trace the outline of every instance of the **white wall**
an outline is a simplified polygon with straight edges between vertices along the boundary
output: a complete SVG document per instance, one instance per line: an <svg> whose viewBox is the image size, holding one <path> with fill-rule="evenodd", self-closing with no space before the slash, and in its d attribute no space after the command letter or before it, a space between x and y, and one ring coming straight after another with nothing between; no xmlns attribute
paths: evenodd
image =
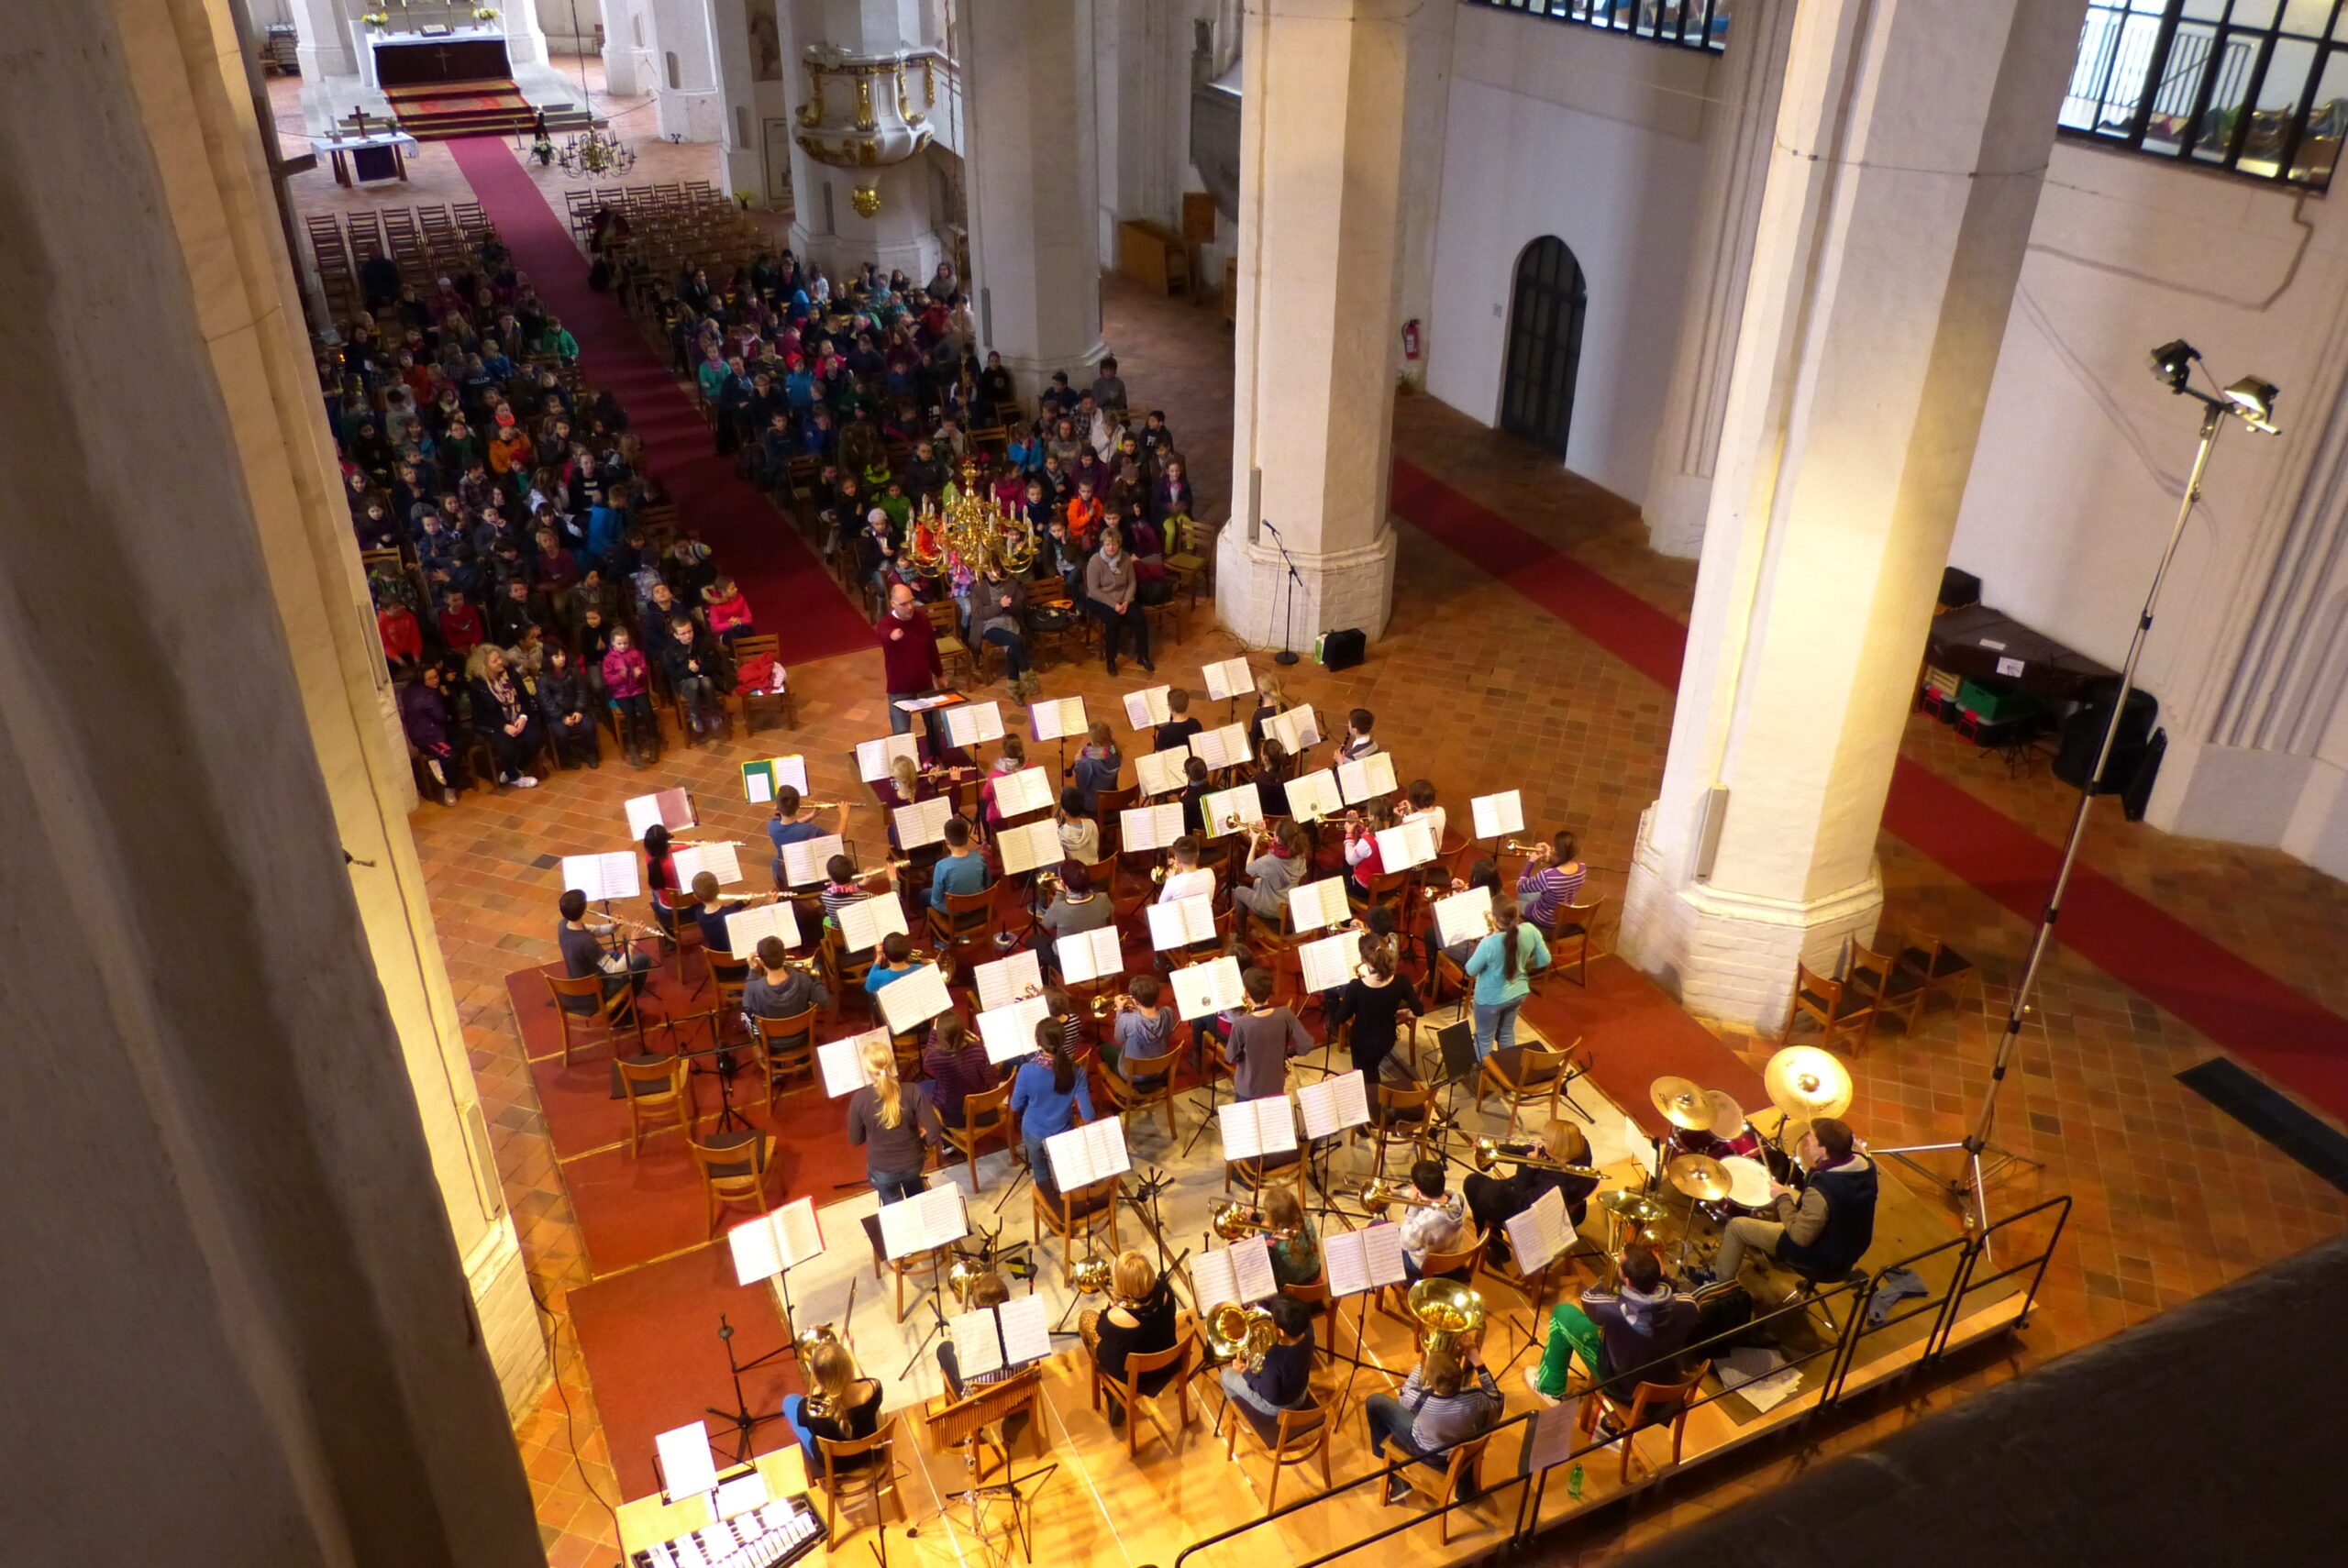
<svg viewBox="0 0 2348 1568"><path fill-rule="evenodd" d="M2198 429L2198 406L2168 395L2145 369L2148 348L2179 336L2199 347L2221 381L2254 372L2280 384L2280 439L2230 431L2221 438L2143 661L2140 682L2160 699L2170 744L2151 819L2172 831L2284 846L2338 875L2348 875L2348 712L2339 661L2289 645L2334 637L2348 583L2339 559L2348 542L2348 499L2336 480L2344 433L2331 425L2348 370L2348 215L2324 199L2066 142L2054 151L1951 553L1952 563L1981 577L1985 600L2109 664L2119 664L2177 505ZM2322 582L2298 591L2332 596L2296 618L2282 602L2304 570Z"/></svg>
<svg viewBox="0 0 2348 1568"><path fill-rule="evenodd" d="M1644 497L1677 338L1697 193L1703 173L1702 95L1713 62L1708 56L1471 6L1457 11L1436 244L1434 298L1427 333L1428 391L1480 421L1497 421L1514 265L1525 244L1552 233L1570 246L1585 272L1589 297L1567 466L1633 501Z"/></svg>

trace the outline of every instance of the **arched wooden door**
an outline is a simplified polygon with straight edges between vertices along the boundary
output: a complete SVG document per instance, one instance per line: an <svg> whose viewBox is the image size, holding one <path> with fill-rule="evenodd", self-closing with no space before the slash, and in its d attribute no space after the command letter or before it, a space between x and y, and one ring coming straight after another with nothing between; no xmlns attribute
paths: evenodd
<svg viewBox="0 0 2348 1568"><path fill-rule="evenodd" d="M1567 245L1552 235L1529 243L1518 259L1509 326L1501 418L1501 426L1563 457L1568 438L1586 303L1584 273Z"/></svg>

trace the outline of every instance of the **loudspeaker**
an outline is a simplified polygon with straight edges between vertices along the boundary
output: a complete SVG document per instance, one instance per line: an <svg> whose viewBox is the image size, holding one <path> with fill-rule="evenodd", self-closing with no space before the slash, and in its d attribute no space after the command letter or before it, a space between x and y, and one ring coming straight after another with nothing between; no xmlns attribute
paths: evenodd
<svg viewBox="0 0 2348 1568"><path fill-rule="evenodd" d="M1457 1021L1438 1027L1436 1034L1443 1067L1441 1082L1449 1082L1469 1078L1476 1073L1478 1066L1474 1046L1473 1025L1464 1018Z"/></svg>
<svg viewBox="0 0 2348 1568"><path fill-rule="evenodd" d="M1951 609L1966 607L1980 602L1980 580L1976 575L1951 567L1945 568L1937 601L1942 608Z"/></svg>
<svg viewBox="0 0 2348 1568"><path fill-rule="evenodd" d="M1366 636L1360 630L1351 628L1325 633L1322 641L1322 659L1324 668L1333 671L1341 670L1362 663L1365 656Z"/></svg>
<svg viewBox="0 0 2348 1568"><path fill-rule="evenodd" d="M2110 712L2118 681L2108 679L2090 687L2081 705L2064 722L2060 745L2052 767L2057 778L2076 788L2086 788ZM2159 704L2150 693L2135 688L2130 691L2106 768L2091 792L2107 793L2128 790L2143 769L2149 755Z"/></svg>

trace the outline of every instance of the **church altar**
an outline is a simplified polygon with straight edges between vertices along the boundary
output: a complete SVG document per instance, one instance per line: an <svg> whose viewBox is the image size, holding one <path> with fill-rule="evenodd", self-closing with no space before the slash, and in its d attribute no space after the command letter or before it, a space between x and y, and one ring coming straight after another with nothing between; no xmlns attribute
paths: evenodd
<svg viewBox="0 0 2348 1568"><path fill-rule="evenodd" d="M493 24L455 28L441 33L361 30L357 53L365 84L379 88L422 85L451 82L509 78L514 73L503 27Z"/></svg>

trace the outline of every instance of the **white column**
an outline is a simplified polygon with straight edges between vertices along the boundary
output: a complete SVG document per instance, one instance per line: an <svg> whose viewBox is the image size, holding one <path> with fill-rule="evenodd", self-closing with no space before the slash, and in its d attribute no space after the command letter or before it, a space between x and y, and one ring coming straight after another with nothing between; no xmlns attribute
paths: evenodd
<svg viewBox="0 0 2348 1568"><path fill-rule="evenodd" d="M1245 24L1232 519L1217 542L1217 619L1250 646L1309 647L1320 631L1356 626L1373 638L1382 635L1390 607L1396 540L1387 509L1401 246L1400 214L1414 0L1248 0Z"/></svg>
<svg viewBox="0 0 2348 1568"><path fill-rule="evenodd" d="M655 78L649 68L649 44L651 34L647 17L648 0L600 0L604 33L603 54L608 93L615 96L638 96L650 91Z"/></svg>
<svg viewBox="0 0 2348 1568"><path fill-rule="evenodd" d="M1963 6L1807 0L1796 18L1746 293L1662 795L1644 818L1625 903L1621 948L1645 971L1674 981L1690 1010L1743 1027L1774 1028L1783 1020L1797 958L1829 966L1845 936L1871 934L1883 896L1874 860L1877 836L1922 647L2020 266L2082 12L2082 0L1976 0ZM1702 863L1707 800L1726 790L1711 865Z"/></svg>
<svg viewBox="0 0 2348 1568"><path fill-rule="evenodd" d="M1032 399L1056 370L1066 370L1076 381L1102 357L1099 236L1091 6L1088 0L965 0L962 23L969 148L966 161L977 319L982 348L1000 351L1025 399Z"/></svg>
<svg viewBox="0 0 2348 1568"><path fill-rule="evenodd" d="M1736 8L1724 59L1711 77L1719 94L1707 106L1706 161L1678 340L1643 512L1653 548L1665 555L1693 557L1699 553L1712 488L1731 373L1744 307L1795 7L1793 0L1746 0Z"/></svg>
<svg viewBox="0 0 2348 1568"><path fill-rule="evenodd" d="M1100 182L1101 254L1108 267L1116 266L1115 224L1124 219L1146 219L1171 226L1179 221L1179 187L1171 151L1181 120L1173 94L1184 83L1190 41L1187 13L1164 0L1087 0L1092 8L1096 65L1097 175Z"/></svg>
<svg viewBox="0 0 2348 1568"><path fill-rule="evenodd" d="M759 142L762 130L757 104L748 29L750 6L771 6L774 0L712 0L712 26L718 43L715 52L722 110L721 162L725 192L750 191L754 201L762 199L765 184Z"/></svg>
<svg viewBox="0 0 2348 1568"><path fill-rule="evenodd" d="M359 65L354 54L350 25L339 0L294 0L298 9L294 19L298 30L296 58L305 88L327 78L358 75Z"/></svg>
<svg viewBox="0 0 2348 1568"><path fill-rule="evenodd" d="M654 40L654 93L659 135L690 141L714 142L726 138L725 105L719 85L712 13L716 0L650 0Z"/></svg>
<svg viewBox="0 0 2348 1568"><path fill-rule="evenodd" d="M496 1379L505 1304L467 1288L468 1262L499 1253L514 1261L523 1333L537 1335L485 1143L468 1150L458 1113L466 1066L393 769L373 637L282 246L267 216L267 172L222 0L115 0L17 16L11 42L45 63L0 101L7 143L42 146L45 178L110 200L17 204L0 238L0 269L20 282L8 355L0 358L0 506L25 523L0 539L0 883L48 892L50 917L16 931L9 957L39 999L10 1012L10 1134L0 1142L0 1221L15 1289L6 1399L12 1428L11 1471L10 1561L238 1562L297 1568L522 1568L546 1560ZM113 451L125 421L178 456L168 489L147 483ZM169 1454L141 1471L138 1506L122 1506L123 1454ZM124 290L178 304L129 319L105 306Z"/></svg>
<svg viewBox="0 0 2348 1568"><path fill-rule="evenodd" d="M1400 232L1398 330L1390 341L1397 374L1423 392L1433 347L1431 336L1436 284L1434 268L1446 139L1455 25L1457 5L1420 6L1411 18L1410 58L1412 81L1404 106L1402 187L1405 194L1397 217ZM1419 353L1415 361L1405 358L1399 323L1414 320L1419 324Z"/></svg>
<svg viewBox="0 0 2348 1568"><path fill-rule="evenodd" d="M537 0L502 0L499 10L501 25L506 36L508 60L517 77L525 65L546 65L549 53L546 37L537 12Z"/></svg>

